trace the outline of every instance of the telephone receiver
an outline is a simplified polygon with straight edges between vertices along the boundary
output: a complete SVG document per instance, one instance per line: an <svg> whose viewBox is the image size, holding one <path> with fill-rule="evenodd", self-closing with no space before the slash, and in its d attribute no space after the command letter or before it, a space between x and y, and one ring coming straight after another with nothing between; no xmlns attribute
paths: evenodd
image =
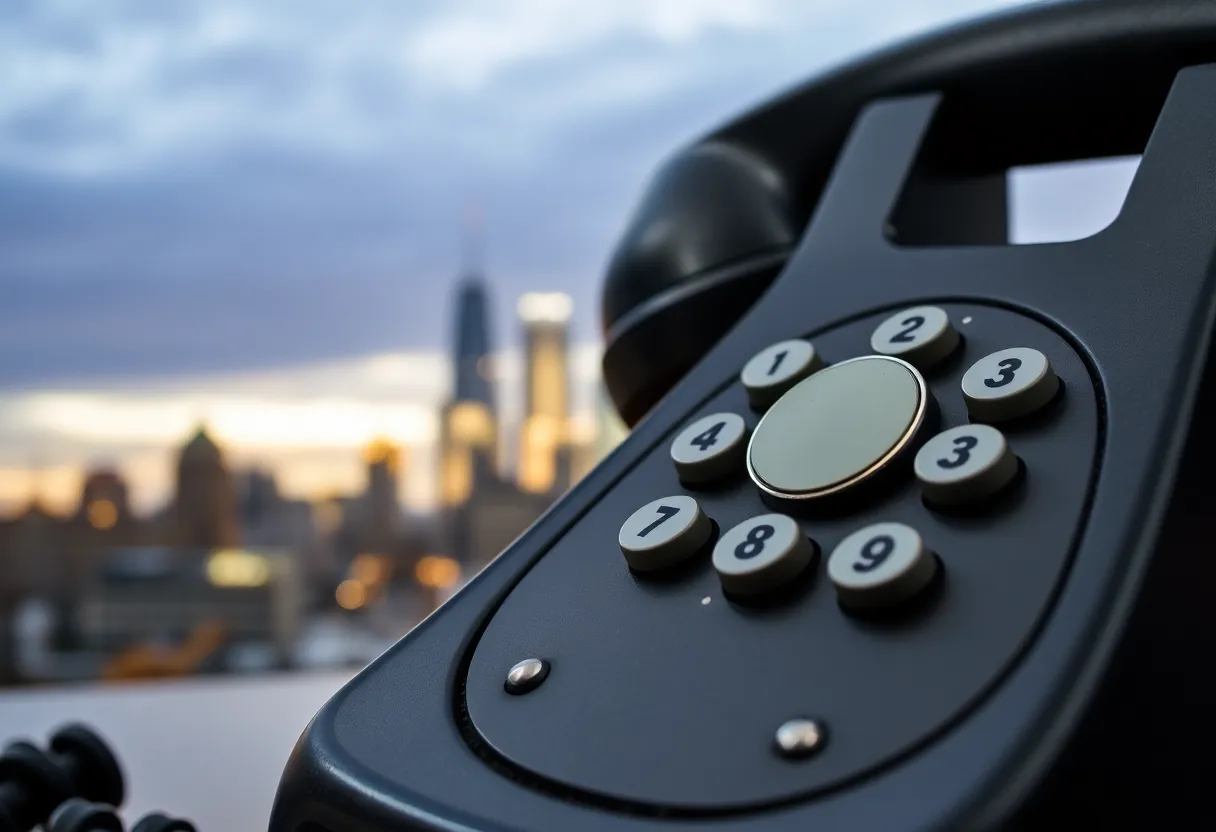
<svg viewBox="0 0 1216 832"><path fill-rule="evenodd" d="M868 830L1212 827L1207 761L1216 738L1212 620L1216 382L1209 368L1216 306L1216 3L1130 0L1039 4L943 30L875 53L778 96L681 150L655 176L610 262L603 292L604 378L631 436L470 583L340 690L306 727L283 773L270 821L273 832L423 830ZM1143 154L1119 217L1096 235L1072 242L1008 246L1006 171L1015 166L1133 153Z"/></svg>

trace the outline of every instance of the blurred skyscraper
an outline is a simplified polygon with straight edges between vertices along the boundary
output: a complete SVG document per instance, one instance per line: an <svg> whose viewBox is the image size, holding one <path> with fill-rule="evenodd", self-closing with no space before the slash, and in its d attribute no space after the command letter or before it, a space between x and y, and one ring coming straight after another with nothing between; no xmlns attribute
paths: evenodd
<svg viewBox="0 0 1216 832"><path fill-rule="evenodd" d="M176 543L181 546L203 548L219 548L235 546L239 541L239 526L236 496L231 476L221 451L204 427L200 426L180 452L177 465L175 514L177 530Z"/></svg>
<svg viewBox="0 0 1216 832"><path fill-rule="evenodd" d="M528 293L519 298L517 311L524 327L525 408L520 434L518 481L522 488L533 493L563 491L570 486L571 454L569 400L569 367L568 328L572 310L571 297L560 293Z"/></svg>
<svg viewBox="0 0 1216 832"><path fill-rule="evenodd" d="M491 350L489 326L488 298L484 282L476 270L470 269L457 291L454 355L455 363L455 381L454 400L483 403L492 413L494 409L491 383L485 371Z"/></svg>
<svg viewBox="0 0 1216 832"><path fill-rule="evenodd" d="M454 373L452 398L442 407L440 441L440 493L444 506L459 505L468 499L477 481L494 473L498 447L498 436L492 380L487 290L480 276L471 273L462 282L457 291L453 363Z"/></svg>
<svg viewBox="0 0 1216 832"><path fill-rule="evenodd" d="M401 535L401 511L398 501L398 481L402 467L401 449L387 440L379 439L369 444L364 451L364 458L367 465L365 536L364 546L367 550L385 556L393 552Z"/></svg>

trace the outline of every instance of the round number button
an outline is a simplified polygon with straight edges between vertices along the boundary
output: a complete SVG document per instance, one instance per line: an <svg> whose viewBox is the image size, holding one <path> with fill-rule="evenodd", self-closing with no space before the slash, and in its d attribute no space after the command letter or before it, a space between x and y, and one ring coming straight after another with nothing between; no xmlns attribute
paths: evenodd
<svg viewBox="0 0 1216 832"><path fill-rule="evenodd" d="M743 368L740 378L747 392L750 404L755 408L764 408L771 404L797 382L821 368L824 364L812 344L805 340L795 339L774 344L753 356Z"/></svg>
<svg viewBox="0 0 1216 832"><path fill-rule="evenodd" d="M959 334L952 325L946 312L940 308L932 306L922 306L904 310L888 318L877 327L871 338L871 348L875 353L897 356L924 370L949 356L959 344Z"/></svg>
<svg viewBox="0 0 1216 832"><path fill-rule="evenodd" d="M916 530L904 524L885 522L866 527L846 537L833 551L828 564L828 574L836 589L839 601L844 606L858 610L873 610L895 606L915 595L929 584L937 569L937 558L925 546Z"/></svg>
<svg viewBox="0 0 1216 832"><path fill-rule="evenodd" d="M994 494L1013 480L1018 470L1018 462L1000 431L988 425L972 424L951 428L930 439L919 451L914 462L914 469L926 501L945 505L960 505L982 500Z"/></svg>
<svg viewBox="0 0 1216 832"><path fill-rule="evenodd" d="M1047 404L1055 395L1059 387L1059 380L1045 355L1037 350L1025 347L1015 347L990 354L980 359L967 370L962 379L962 389L969 414L975 422L998 422L1028 415Z"/></svg>
<svg viewBox="0 0 1216 832"><path fill-rule="evenodd" d="M707 543L712 532L712 524L693 498L683 495L676 495L655 500L634 512L624 523L619 532L619 545L630 567L637 571L651 571L675 565L693 555Z"/></svg>
<svg viewBox="0 0 1216 832"><path fill-rule="evenodd" d="M713 552L712 562L727 593L743 596L756 595L776 589L793 579L807 567L814 557L816 549L796 521L787 516L779 514L769 514L752 518L733 527L718 540Z"/></svg>
<svg viewBox="0 0 1216 832"><path fill-rule="evenodd" d="M747 427L742 417L734 413L724 412L707 416L692 423L677 436L670 449L670 454L680 479L684 484L706 484L726 477L742 469L746 446Z"/></svg>

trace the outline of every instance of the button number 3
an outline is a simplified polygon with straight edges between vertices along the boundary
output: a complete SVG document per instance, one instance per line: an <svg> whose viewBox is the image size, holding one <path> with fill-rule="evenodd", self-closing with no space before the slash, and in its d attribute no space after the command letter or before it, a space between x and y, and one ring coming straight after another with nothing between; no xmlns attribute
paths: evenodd
<svg viewBox="0 0 1216 832"><path fill-rule="evenodd" d="M959 436L954 439L954 457L950 459L937 459L937 465L942 468L949 469L957 468L967 463L971 456L971 451L978 445L979 441L975 436Z"/></svg>
<svg viewBox="0 0 1216 832"><path fill-rule="evenodd" d="M998 379L985 378L984 381L985 386L991 388L997 388L1005 386L1014 381L1014 372L1022 366L1022 360L1015 358L1009 358L999 362L1000 371Z"/></svg>

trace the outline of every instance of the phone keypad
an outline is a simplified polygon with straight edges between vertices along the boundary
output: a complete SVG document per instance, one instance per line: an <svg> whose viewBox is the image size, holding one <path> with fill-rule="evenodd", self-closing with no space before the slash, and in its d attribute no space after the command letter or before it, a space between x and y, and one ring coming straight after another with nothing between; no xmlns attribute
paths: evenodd
<svg viewBox="0 0 1216 832"><path fill-rule="evenodd" d="M815 348L809 341L801 339L790 339L769 346L752 357L745 365L740 374L740 380L747 393L751 407L758 410L766 408L797 383L823 367L823 362Z"/></svg>
<svg viewBox="0 0 1216 832"><path fill-rule="evenodd" d="M731 412L718 412L694 421L677 436L670 448L670 454L681 482L686 485L705 485L728 478L738 473L743 466L749 430L742 416Z"/></svg>
<svg viewBox="0 0 1216 832"><path fill-rule="evenodd" d="M979 422L1001 422L1029 415L1049 403L1057 393L1060 383L1047 357L1041 351L1027 347L1014 347L989 354L977 361L967 370L962 379L962 390L971 420Z"/></svg>
<svg viewBox="0 0 1216 832"><path fill-rule="evenodd" d="M962 341L944 309L919 305L889 316L872 331L871 347L882 354L850 358L822 369L822 361L808 340L793 339L773 344L750 359L740 375L752 406L763 401L768 410L751 433L742 415L719 411L692 421L678 434L669 451L682 484L693 486L731 478L743 464L763 496L780 500L806 500L847 491L891 463L918 438L934 399L917 367L929 367L954 351ZM943 566L912 526L890 522L870 525L849 535L835 547L828 567L841 607L852 612L895 607L921 591ZM1015 481L1021 465L1000 429L975 421L943 430L922 444L911 465L925 502L936 509L982 504ZM819 550L796 520L782 513L750 518L727 531L714 546L712 561L725 591L737 597L763 595L781 588L804 570ZM969 416L990 421L1008 420L1040 409L1054 397L1060 384L1045 354L1022 346L992 353L976 361L960 382ZM623 527L621 545L637 571L648 571L683 559L692 553L655 556L640 539L627 551ZM674 510L650 504L634 514L628 523L652 523L655 510ZM774 400L756 395L763 388L766 396L784 388Z"/></svg>
<svg viewBox="0 0 1216 832"><path fill-rule="evenodd" d="M694 498L684 495L673 495L652 501L636 511L621 526L618 537L619 546L630 568L640 572L649 572L677 565L698 552L708 541L712 533L712 523Z"/></svg>
<svg viewBox="0 0 1216 832"><path fill-rule="evenodd" d="M571 787L637 802L716 809L790 799L839 786L906 754L951 724L1016 663L1052 608L1083 525L1103 440L1101 391L1065 335L1034 317L997 305L945 301L859 317L779 341L729 369L685 419L665 432L530 569L497 609L474 651L466 685L469 716L479 733L516 764ZM912 351L892 356L877 341L892 318L906 331L913 312L927 320L909 335L934 328L926 308L941 308L959 335L949 355L934 362ZM502 672L522 655L561 655L562 671L546 681L544 700L515 697L503 708ZM801 762L773 753L773 729L799 714L811 714L838 739ZM697 770L707 731L733 752L716 761L711 774L666 784L660 796L644 773L659 748L671 770ZM593 761L565 744L572 724L605 754ZM647 708L618 706L623 701L679 706L679 718L655 719ZM747 667L747 684L721 685L723 668ZM755 374L777 377L794 365L800 368L766 390ZM603 541L616 533L626 564ZM901 691L900 708L890 709L890 691ZM712 690L713 695L689 697L688 690Z"/></svg>
<svg viewBox="0 0 1216 832"><path fill-rule="evenodd" d="M949 356L958 346L960 337L945 310L935 306L919 306L903 310L891 316L878 325L871 337L871 348L875 353L902 358L922 370L926 370Z"/></svg>

